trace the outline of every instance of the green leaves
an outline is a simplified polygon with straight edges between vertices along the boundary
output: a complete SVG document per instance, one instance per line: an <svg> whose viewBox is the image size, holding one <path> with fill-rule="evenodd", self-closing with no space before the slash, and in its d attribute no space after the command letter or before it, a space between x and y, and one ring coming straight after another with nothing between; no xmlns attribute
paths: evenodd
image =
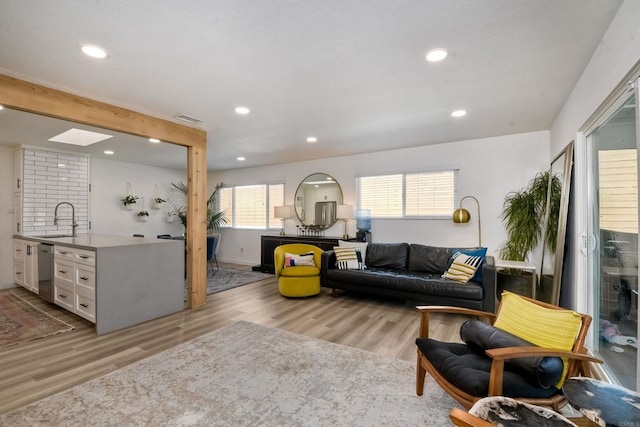
<svg viewBox="0 0 640 427"><path fill-rule="evenodd" d="M551 196L549 202L550 213L549 218L553 219L547 228L544 238L545 243L551 254L555 252L558 224L557 222L561 195L561 183L559 177L554 175L549 183L550 174L548 171L537 174L524 189L517 192L509 193L505 198L501 217L507 231L508 239L500 250L500 257L507 260L520 261L526 261L529 254L538 244L542 235L546 215L548 190L551 189Z"/></svg>

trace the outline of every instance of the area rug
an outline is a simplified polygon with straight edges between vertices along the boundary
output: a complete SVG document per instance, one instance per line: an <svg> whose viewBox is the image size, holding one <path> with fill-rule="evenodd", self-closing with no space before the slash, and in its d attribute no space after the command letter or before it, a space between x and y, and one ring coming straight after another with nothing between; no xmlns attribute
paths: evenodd
<svg viewBox="0 0 640 427"><path fill-rule="evenodd" d="M13 292L0 294L0 348L6 347L72 330L74 327L48 314L34 306Z"/></svg>
<svg viewBox="0 0 640 427"><path fill-rule="evenodd" d="M226 268L221 268L212 275L210 271L209 274L207 288L207 295L209 295L233 288L245 285L269 278L274 278L274 275L251 271Z"/></svg>
<svg viewBox="0 0 640 427"><path fill-rule="evenodd" d="M415 363L385 357L365 351L254 324L241 321L120 369L112 373L0 416L0 426L67 425L135 426L142 425L277 426L449 426L448 413L457 404L427 376L424 397L415 396Z"/></svg>

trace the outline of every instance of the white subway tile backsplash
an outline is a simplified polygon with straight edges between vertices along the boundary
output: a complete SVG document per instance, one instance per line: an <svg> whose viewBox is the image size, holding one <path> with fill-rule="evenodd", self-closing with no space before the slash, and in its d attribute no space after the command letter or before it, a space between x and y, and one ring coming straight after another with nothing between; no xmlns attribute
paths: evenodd
<svg viewBox="0 0 640 427"><path fill-rule="evenodd" d="M71 210L69 206L63 205L59 207L60 226L53 225L53 214L58 203L66 201L74 204L76 219L79 225L78 230L88 231L88 169L89 161L88 156L33 149L23 149L23 219L22 230L26 233L56 231L60 227L66 228L70 226L71 216Z"/></svg>

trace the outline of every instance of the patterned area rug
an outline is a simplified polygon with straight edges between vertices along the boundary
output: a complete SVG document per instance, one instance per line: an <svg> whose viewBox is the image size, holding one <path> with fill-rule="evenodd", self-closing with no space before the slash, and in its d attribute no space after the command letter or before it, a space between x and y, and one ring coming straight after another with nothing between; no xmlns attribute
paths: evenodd
<svg viewBox="0 0 640 427"><path fill-rule="evenodd" d="M42 311L12 292L0 294L0 348L2 348L44 337L73 330L74 327Z"/></svg>
<svg viewBox="0 0 640 427"><path fill-rule="evenodd" d="M387 358L365 351L241 321L120 369L112 373L0 416L0 425L21 426L44 425L100 425L127 426L150 425L268 426L448 426L448 413L457 404L427 376L424 397L415 396L415 363Z"/></svg>
<svg viewBox="0 0 640 427"><path fill-rule="evenodd" d="M207 291L207 295L209 295L233 288L245 285L269 278L274 278L274 275L251 271L226 268L221 268L213 275L209 272Z"/></svg>

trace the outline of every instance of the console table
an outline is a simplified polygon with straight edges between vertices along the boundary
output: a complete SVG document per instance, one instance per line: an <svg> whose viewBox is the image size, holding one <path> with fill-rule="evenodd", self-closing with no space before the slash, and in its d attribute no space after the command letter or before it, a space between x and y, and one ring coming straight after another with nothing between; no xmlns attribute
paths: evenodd
<svg viewBox="0 0 640 427"><path fill-rule="evenodd" d="M338 240L342 239L339 237L326 237L306 236L284 235L286 236L274 235L261 235L261 260L260 271L268 273L275 273L274 251L276 247L284 244L299 243L314 245L319 247L323 250L331 250L334 246L338 246Z"/></svg>

